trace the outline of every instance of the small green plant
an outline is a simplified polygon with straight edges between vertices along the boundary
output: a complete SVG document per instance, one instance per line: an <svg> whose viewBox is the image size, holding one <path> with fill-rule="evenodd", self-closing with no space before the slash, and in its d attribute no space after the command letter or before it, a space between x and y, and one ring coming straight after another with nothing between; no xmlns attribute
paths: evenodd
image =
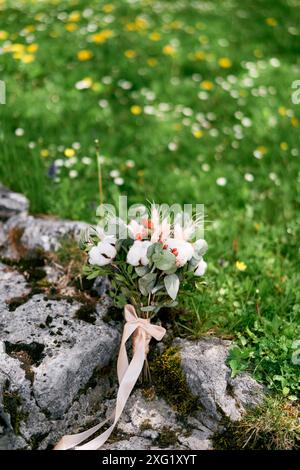
<svg viewBox="0 0 300 470"><path fill-rule="evenodd" d="M260 449L269 450L293 450L300 449L300 414L299 405L281 397L268 397L265 402L261 406L250 412L239 422L226 425L226 432L219 434L215 437L215 448L226 449L241 449L256 450Z"/></svg>

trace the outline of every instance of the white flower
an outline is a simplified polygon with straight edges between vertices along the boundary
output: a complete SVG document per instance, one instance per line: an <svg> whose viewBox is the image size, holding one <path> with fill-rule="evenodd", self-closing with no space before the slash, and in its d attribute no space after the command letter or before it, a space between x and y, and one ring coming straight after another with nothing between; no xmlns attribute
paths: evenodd
<svg viewBox="0 0 300 470"><path fill-rule="evenodd" d="M114 179L114 183L118 186L120 186L124 184L124 179L120 177L118 177Z"/></svg>
<svg viewBox="0 0 300 470"><path fill-rule="evenodd" d="M130 233L129 234L131 237L132 238L136 240L141 240L146 236L147 232L145 227L134 220L131 220L127 227L128 227Z"/></svg>
<svg viewBox="0 0 300 470"><path fill-rule="evenodd" d="M120 172L117 170L113 170L109 173L111 178L116 178L120 176Z"/></svg>
<svg viewBox="0 0 300 470"><path fill-rule="evenodd" d="M227 182L227 179L224 177L219 177L218 179L217 177L216 183L218 186L222 186L222 187L226 186Z"/></svg>
<svg viewBox="0 0 300 470"><path fill-rule="evenodd" d="M128 263L134 266L143 265L145 266L149 263L149 259L147 257L147 251L149 247L151 244L151 242L147 240L142 241L140 240L135 240L133 244L129 250L127 256L127 263Z"/></svg>
<svg viewBox="0 0 300 470"><path fill-rule="evenodd" d="M73 179L77 177L78 175L78 171L76 170L71 170L69 173L69 177Z"/></svg>
<svg viewBox="0 0 300 470"><path fill-rule="evenodd" d="M103 266L111 263L111 262L115 257L117 253L115 246L112 243L113 239L109 237L105 237L103 241L100 241L97 246L94 246L89 252L89 264Z"/></svg>
<svg viewBox="0 0 300 470"><path fill-rule="evenodd" d="M204 275L204 274L206 270L207 264L202 258L196 267L196 271L195 269L194 274L196 276L200 276Z"/></svg>
<svg viewBox="0 0 300 470"><path fill-rule="evenodd" d="M171 251L176 257L176 263L178 267L182 267L183 266L189 261L190 261L193 256L194 252L194 249L191 243L188 242L181 239L169 238L165 241L165 244Z"/></svg>

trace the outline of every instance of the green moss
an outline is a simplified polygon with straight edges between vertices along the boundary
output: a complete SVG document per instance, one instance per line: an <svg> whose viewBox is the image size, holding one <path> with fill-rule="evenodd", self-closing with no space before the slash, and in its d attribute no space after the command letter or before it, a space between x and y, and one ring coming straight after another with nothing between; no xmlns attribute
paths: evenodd
<svg viewBox="0 0 300 470"><path fill-rule="evenodd" d="M20 433L20 426L21 422L25 420L27 416L21 409L22 402L20 396L15 392L9 392L8 390L4 390L3 395L3 408L6 413L10 416L11 425L15 433L18 434Z"/></svg>
<svg viewBox="0 0 300 470"><path fill-rule="evenodd" d="M165 426L161 429L161 430L160 434L156 442L159 446L164 448L165 447L174 446L177 442L177 434L171 429Z"/></svg>
<svg viewBox="0 0 300 470"><path fill-rule="evenodd" d="M300 423L299 425L300 412L299 405L288 400L276 397L268 397L262 405L251 411L240 421L233 423L228 420L223 423L225 427L225 431L214 436L214 449L220 450L300 450Z"/></svg>
<svg viewBox="0 0 300 470"><path fill-rule="evenodd" d="M156 391L163 396L167 403L169 403L179 414L184 415L190 414L200 407L197 398L193 396L189 389L181 367L181 360L179 350L173 347L168 347L162 354L158 355L151 361L150 366L151 374Z"/></svg>

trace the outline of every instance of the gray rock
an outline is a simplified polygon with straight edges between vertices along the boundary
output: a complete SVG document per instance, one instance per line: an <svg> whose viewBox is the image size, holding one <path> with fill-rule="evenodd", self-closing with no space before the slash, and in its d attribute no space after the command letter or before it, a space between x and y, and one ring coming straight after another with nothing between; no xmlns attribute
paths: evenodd
<svg viewBox="0 0 300 470"><path fill-rule="evenodd" d="M1 317L1 312L7 309L7 304L13 299L19 297L27 296L31 290L26 281L23 275L14 270L8 266L0 263L0 319Z"/></svg>
<svg viewBox="0 0 300 470"><path fill-rule="evenodd" d="M21 214L10 218L4 226L4 230L8 240L9 238L9 234L17 230L20 234L18 242L24 250L35 250L39 249L48 252L53 251L57 251L61 245L62 238L71 237L79 241L81 230L88 228L88 224L83 222L75 221L61 220L51 217L38 218L24 214Z"/></svg>
<svg viewBox="0 0 300 470"><path fill-rule="evenodd" d="M151 440L140 437L134 436L127 439L122 439L117 442L114 442L109 444L105 444L102 448L104 450L146 450L150 449L152 444Z"/></svg>
<svg viewBox="0 0 300 470"><path fill-rule="evenodd" d="M24 195L11 191L2 185L0 183L0 219L6 220L12 216L20 213L27 212L29 207L29 201Z"/></svg>
<svg viewBox="0 0 300 470"><path fill-rule="evenodd" d="M178 438L179 442L183 445L188 449L193 450L213 450L212 441L208 438L209 434L198 430L193 430L190 435L184 436L179 436Z"/></svg>
<svg viewBox="0 0 300 470"><path fill-rule="evenodd" d="M175 345L180 347L181 351L181 361L188 385L192 393L198 397L203 408L198 417L203 424L214 431L218 429L222 417L225 416L233 421L239 420L249 407L254 407L262 401L264 396L264 388L254 380L246 373L239 375L234 379L232 379L229 367L225 364L231 344L231 342L215 338L203 338L197 341L190 341L179 339L175 340Z"/></svg>
<svg viewBox="0 0 300 470"><path fill-rule="evenodd" d="M8 315L2 314L0 320L0 338L20 349L23 343L25 351L34 346L40 354L32 368L34 374L33 391L39 407L46 410L54 418L61 418L81 388L85 386L92 374L96 366L102 368L106 366L116 352L119 340L118 332L113 328L103 322L98 325L94 325L73 318L81 305L76 302L70 303L62 300L58 301L44 300L43 295L37 295Z"/></svg>

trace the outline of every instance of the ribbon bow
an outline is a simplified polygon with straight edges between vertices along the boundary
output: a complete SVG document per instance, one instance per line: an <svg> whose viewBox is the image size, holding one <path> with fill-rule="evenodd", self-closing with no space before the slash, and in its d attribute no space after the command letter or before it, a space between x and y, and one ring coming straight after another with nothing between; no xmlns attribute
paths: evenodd
<svg viewBox="0 0 300 470"><path fill-rule="evenodd" d="M149 344L152 336L158 341L162 339L166 332L164 328L158 325L151 324L149 319L138 318L135 309L132 305L126 305L124 309L124 314L126 322L124 326L117 364L117 370L119 385L119 389L117 395L115 410L109 418L86 431L76 434L63 436L53 450L65 450L73 448L76 450L97 450L104 444L111 434L119 419L128 399L141 372L148 352ZM112 425L100 435L83 445L79 446L80 443L86 440L112 419L113 421ZM133 334L133 356L129 364L126 348L126 342Z"/></svg>

